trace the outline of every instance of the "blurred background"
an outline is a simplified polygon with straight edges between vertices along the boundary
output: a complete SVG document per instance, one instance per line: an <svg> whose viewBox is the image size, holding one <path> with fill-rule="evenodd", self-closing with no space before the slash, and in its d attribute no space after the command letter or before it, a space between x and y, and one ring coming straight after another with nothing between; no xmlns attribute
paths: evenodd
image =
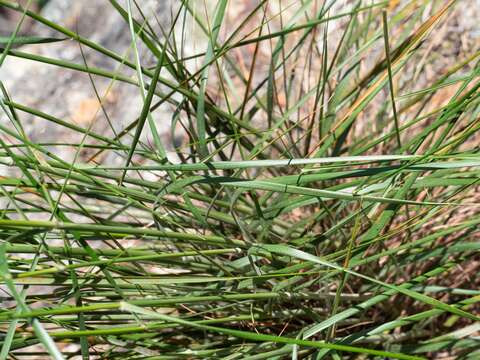
<svg viewBox="0 0 480 360"><path fill-rule="evenodd" d="M16 102L45 112L61 119L67 119L82 127L91 126L93 131L110 137L127 126L140 114L142 102L138 89L125 83L104 78L17 57L8 56L0 69L0 78ZM431 54L407 65L398 81L398 88L420 89L435 80L458 60L475 53L480 47L480 0L462 0L429 38L426 53ZM127 54L132 60L131 39L127 24L108 0L31 0L30 7L48 19L63 25L81 35L119 54ZM74 41L64 41L57 43L26 45L16 50L122 73L126 76L134 76L135 71L117 63L108 57ZM146 16L159 37L168 29L179 3L166 0L142 0L133 9L136 16ZM33 141L49 142L61 140L67 143L78 143L81 135L49 122L42 121L24 112L26 131ZM302 74L292 81L298 99L316 80L322 61L313 61L307 48L302 58L298 56L288 62L288 72ZM187 135L180 126L174 135L170 130L175 107L165 104L152 113L171 159L178 160L173 150L175 146L187 142ZM380 123L367 121L371 117L383 113L382 107L388 99L388 91L384 90L376 97L362 114L351 134L355 138L367 131L379 131ZM281 28L300 7L300 2L283 0L267 2L270 15L269 32ZM200 28L187 18L187 37L177 39L181 44L184 57L205 51L206 39ZM227 24L219 38L224 38L259 2L251 0L230 2L226 10ZM340 18L329 23L328 28L318 30L316 47L319 52L323 46L321 32L326 31L329 41L327 45L329 59L333 57L348 19ZM415 14L412 23L426 19L446 1L425 2L392 0L388 2L392 12L410 3L413 7L423 5ZM268 74L271 58L271 44L265 41L260 44L256 60L256 75L252 80L252 89ZM232 99L226 99L216 73L213 69L208 86L212 98L225 107L241 98L242 91L227 94ZM2 36L10 36L21 17L20 12L0 7L0 32ZM256 47L252 45L234 49L229 53L244 73L248 73ZM20 34L59 37L57 32L26 17L20 29ZM361 59L361 73L367 74L383 54L383 44L379 41ZM435 93L423 111L427 111L445 103L456 89L453 85ZM210 0L190 2L200 18L206 19L216 2ZM312 110L309 101L291 121L298 124L297 131L308 127L308 122L302 121ZM285 93L279 85L274 111L278 114L284 113L288 106ZM330 13L334 14L351 9L354 2L342 0L333 2ZM138 41L142 66L154 66L152 54ZM390 29L393 38L404 38L403 32L409 32L408 24L399 23ZM111 152L105 152L98 160L110 163L122 161ZM62 157L72 160L77 149L62 147ZM198 58L185 62L191 71L199 68L202 62ZM305 9L307 16L321 6L322 1L315 1ZM245 85L233 74L231 84L239 89ZM293 46L300 35L295 33L288 37L288 46ZM81 159L88 159L94 150L82 149ZM95 93L106 96L101 108ZM145 131L143 139L151 144L152 140ZM182 22L177 23L177 32L182 32ZM25 7L29 0L22 0L17 3ZM261 20L258 16L252 19L252 25ZM167 71L163 70L161 75L172 78ZM265 120L257 114L256 120L261 123ZM375 21L381 28L381 20L379 16ZM277 80L280 85L284 81L280 75ZM119 4L125 8L126 2L121 0ZM328 90L332 95L336 84L332 84L333 89ZM109 122L105 115L114 120Z"/></svg>

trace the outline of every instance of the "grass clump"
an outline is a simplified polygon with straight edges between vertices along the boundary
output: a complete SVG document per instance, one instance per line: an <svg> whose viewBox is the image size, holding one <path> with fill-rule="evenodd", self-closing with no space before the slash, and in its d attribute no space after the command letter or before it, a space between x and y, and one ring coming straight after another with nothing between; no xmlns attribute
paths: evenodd
<svg viewBox="0 0 480 360"><path fill-rule="evenodd" d="M21 15L10 36L1 39L2 60L13 57L56 66L67 72L83 72L94 84L98 77L110 79L110 89L121 82L135 88L141 100L137 118L120 127L104 107L106 96L95 91L99 105L95 120L86 125L53 116L40 107L19 103L2 84L1 156L0 272L4 305L0 313L1 358L73 358L184 359L202 358L253 359L478 358L478 237L479 221L478 184L479 46L456 50L453 57L438 55L457 45L445 36L450 21L459 16L461 5L456 1L275 1L237 2L181 1L172 3L170 21L162 21L141 2L109 0L113 10L122 18L132 43L123 56L66 27L11 1L0 0L0 6ZM26 130L26 115L71 135L77 143L37 141ZM82 63L31 52L32 46L58 46L67 41L78 42ZM56 33L50 37L18 35L25 18ZM114 69L88 64L89 53L115 64ZM97 131L99 122L107 124L107 130Z"/></svg>

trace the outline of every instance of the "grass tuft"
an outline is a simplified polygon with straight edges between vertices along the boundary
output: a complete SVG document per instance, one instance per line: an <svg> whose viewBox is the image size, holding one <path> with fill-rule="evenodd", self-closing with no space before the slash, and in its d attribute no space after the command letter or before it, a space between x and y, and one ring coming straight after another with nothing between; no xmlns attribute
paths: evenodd
<svg viewBox="0 0 480 360"><path fill-rule="evenodd" d="M139 0L110 1L112 14L123 20L129 44L122 55L16 2L0 0L0 10L19 13L9 35L0 37L0 67L5 59L20 58L88 76L98 101L97 115L87 126L51 114L51 109L37 102L21 103L0 78L0 282L2 290L0 317L0 359L27 359L33 354L46 358L121 359L426 359L478 359L480 214L479 187L480 42L472 40L470 47L458 45L475 35L455 33L453 24L464 15L461 1L314 1L175 1L171 5L169 22ZM108 90L118 85L129 86L142 100L136 117L123 124L111 114L95 83L99 77L110 80ZM82 63L36 51L68 41L78 43ZM31 130L31 118L47 130L60 129L69 138L45 142ZM21 34L22 23L27 20L50 30L51 36ZM89 65L90 55L102 60Z"/></svg>

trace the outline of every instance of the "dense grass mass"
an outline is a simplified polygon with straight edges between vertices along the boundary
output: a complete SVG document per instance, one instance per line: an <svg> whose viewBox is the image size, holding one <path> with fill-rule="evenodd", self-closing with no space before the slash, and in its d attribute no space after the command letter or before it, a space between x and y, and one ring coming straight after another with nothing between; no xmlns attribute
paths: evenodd
<svg viewBox="0 0 480 360"><path fill-rule="evenodd" d="M42 106L20 103L1 82L0 153L0 280L2 287L0 318L0 358L153 359L480 359L479 264L480 211L479 186L480 40L461 47L465 34L455 32L450 24L459 16L467 16L462 1L430 0L337 0L173 1L165 22L140 0L108 0L131 38L131 47L118 54L72 29L43 17L32 1L17 3L0 0L2 10L17 14L9 36L0 38L0 67L6 59L21 58L89 76L94 88L97 78L109 79L110 85L104 92L95 90L98 105L91 121L83 124L47 113ZM123 127L104 108L110 89L121 83L135 88L142 100L136 117ZM43 126L62 129L78 140L45 142L25 132L26 119L33 119ZM35 52L35 47L61 46L66 41L78 43L83 63ZM23 22L35 22L53 33L49 37L22 33ZM109 68L87 61L92 52L116 66Z"/></svg>

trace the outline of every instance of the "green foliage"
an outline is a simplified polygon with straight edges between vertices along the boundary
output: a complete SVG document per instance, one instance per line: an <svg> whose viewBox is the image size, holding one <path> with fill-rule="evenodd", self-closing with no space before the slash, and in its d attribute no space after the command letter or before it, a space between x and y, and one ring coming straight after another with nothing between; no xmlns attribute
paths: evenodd
<svg viewBox="0 0 480 360"><path fill-rule="evenodd" d="M0 163L6 171L0 179L0 281L5 289L0 317L1 358L20 358L37 344L53 358L164 359L220 358L233 359L334 358L422 359L448 354L461 359L475 359L478 354L478 262L480 218L477 197L480 160L477 135L480 106L479 50L446 61L445 68L432 78L424 74L435 61L436 32L460 4L456 1L348 1L349 7L338 6L344 1L258 1L238 15L239 2L177 1L168 28L142 9L142 2L110 0L130 33L132 44L125 57L14 3L0 0L0 7L16 11L57 32L56 37L16 36L0 38L1 56L23 58L137 87L143 105L137 118L112 136L14 101L2 83L0 134ZM26 44L49 46L58 41L77 41L85 52L94 52L120 65L115 71L11 48ZM47 143L29 139L22 116L29 114L48 126L62 128L81 139L77 144ZM192 25L198 32L199 52L186 53ZM172 119L154 116L161 106L169 108ZM75 151L73 162L61 156L65 146ZM470 284L459 275L458 267L469 270ZM170 139L160 132L169 120ZM74 351L64 351L64 344L78 344ZM141 51L155 60L147 64ZM116 166L103 159L119 159ZM94 155L82 156L86 148Z"/></svg>

